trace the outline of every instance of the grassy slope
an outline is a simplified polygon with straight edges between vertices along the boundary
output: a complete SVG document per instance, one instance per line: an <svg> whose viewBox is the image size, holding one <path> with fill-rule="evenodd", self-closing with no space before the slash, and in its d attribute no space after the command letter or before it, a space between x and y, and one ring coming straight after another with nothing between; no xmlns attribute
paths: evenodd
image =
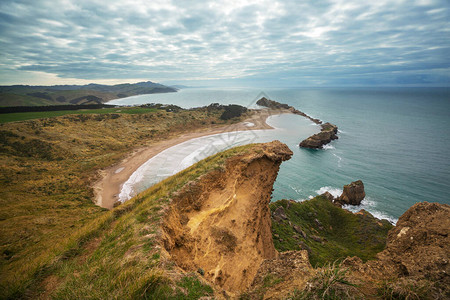
<svg viewBox="0 0 450 300"><path fill-rule="evenodd" d="M172 263L166 260L159 246L159 233L160 219L172 193L187 183L215 168L220 168L227 157L246 151L252 145L247 145L229 150L208 158L156 185L120 206L91 221L67 239L61 241L58 247L51 252L49 258L41 264L28 282L23 284L15 290L10 290L10 295L17 297L25 295L32 298L44 297L53 297L67 299L91 298L96 299L197 299L203 296L212 296L213 290L195 274L181 274L176 271Z"/></svg>
<svg viewBox="0 0 450 300"><path fill-rule="evenodd" d="M72 114L76 115L83 114L105 114L114 113L137 114L142 114L156 111L156 109L150 108L133 107L131 108L109 108L85 110L54 111L36 112L28 112L16 113L0 114L0 123L4 123L37 119L54 117Z"/></svg>
<svg viewBox="0 0 450 300"><path fill-rule="evenodd" d="M341 260L348 256L357 256L364 260L373 259L377 253L384 249L387 235L392 226L387 220L379 221L367 212L363 214L354 214L338 207L322 196L318 196L313 199L298 203L282 200L272 203L270 207L272 212L280 206L284 207L288 219L277 221L272 219L272 226L275 248L280 251L297 250L303 249L302 244L310 248L310 261L313 266L321 266L336 260ZM299 227L306 234L306 238L294 230L294 225ZM315 237L319 237L318 241L314 240Z"/></svg>
<svg viewBox="0 0 450 300"><path fill-rule="evenodd" d="M26 95L10 93L0 93L0 106L36 106L53 105L56 103L55 102L45 99L35 97Z"/></svg>
<svg viewBox="0 0 450 300"><path fill-rule="evenodd" d="M0 289L8 293L21 288L43 263L52 258L61 241L92 220L103 217L106 211L92 204L93 192L89 186L96 176L96 170L114 164L133 148L188 131L204 127L217 126L225 122L218 119L222 111L195 110L197 111L181 111L177 113L160 111L141 114L69 115L55 118L3 124L0 125L0 221L0 252L2 256L0 261L1 285Z"/></svg>
<svg viewBox="0 0 450 300"><path fill-rule="evenodd" d="M64 86L65 90L60 90L61 87L35 86L0 86L0 106L24 106L45 105L66 104L75 99L88 96L94 96L102 99L103 103L114 99L136 95L175 91L163 85L156 85L152 87L145 86L141 86L137 84L124 84L112 86L101 86L97 85L89 86ZM41 95L28 95L34 93L41 93Z"/></svg>
<svg viewBox="0 0 450 300"><path fill-rule="evenodd" d="M118 98L116 94L112 93L84 90L51 91L39 90L31 90L25 89L22 91L17 92L17 91L5 93L0 93L0 106L39 106L61 104L68 104L71 100L85 96L92 95L100 98L104 100L104 102ZM50 96L52 100L42 98L29 95L26 94L35 92L44 92ZM60 102L55 99L62 96L66 98L66 102Z"/></svg>

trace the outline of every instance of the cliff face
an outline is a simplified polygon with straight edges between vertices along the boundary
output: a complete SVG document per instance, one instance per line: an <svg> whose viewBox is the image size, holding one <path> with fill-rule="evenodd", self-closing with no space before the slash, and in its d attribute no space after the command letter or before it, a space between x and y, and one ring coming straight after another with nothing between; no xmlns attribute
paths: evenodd
<svg viewBox="0 0 450 300"><path fill-rule="evenodd" d="M386 249L378 255L381 262L386 265L395 266L400 275L404 275L422 278L427 278L439 281L444 280L448 288L450 288L450 205L434 203L421 202L414 205L404 214L400 218L395 228L389 232Z"/></svg>
<svg viewBox="0 0 450 300"><path fill-rule="evenodd" d="M281 162L290 158L292 153L288 147L278 141L254 146L251 152L228 159L224 169L216 170L201 177L196 181L184 187L174 196L163 223L163 245L173 260L183 269L189 271L196 271L203 275L206 280L231 293L235 293L245 290L252 282L263 260L276 258L278 254L273 245L271 229L270 212L268 206L272 190Z"/></svg>

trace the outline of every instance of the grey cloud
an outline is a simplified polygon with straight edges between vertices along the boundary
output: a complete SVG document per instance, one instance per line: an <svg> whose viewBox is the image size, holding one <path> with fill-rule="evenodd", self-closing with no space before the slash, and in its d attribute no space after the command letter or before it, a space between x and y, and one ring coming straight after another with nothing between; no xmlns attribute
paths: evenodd
<svg viewBox="0 0 450 300"><path fill-rule="evenodd" d="M435 1L427 6L406 2L380 1L376 4L353 1L341 1L348 6L339 5L337 1L263 1L227 11L218 2L190 1L165 1L163 6L154 6L143 0L140 5L119 1L102 2L96 1L72 1L55 9L55 2L48 0L22 1L3 0L0 4L0 45L2 51L0 72L14 70L18 72L33 71L47 72L66 78L94 79L103 78L158 78L179 79L200 78L249 78L251 82L271 77L273 83L283 77L295 82L306 80L334 83L353 81L361 82L405 84L409 81L421 84L450 82L450 68L449 64L450 44L449 25L450 7L447 1Z"/></svg>

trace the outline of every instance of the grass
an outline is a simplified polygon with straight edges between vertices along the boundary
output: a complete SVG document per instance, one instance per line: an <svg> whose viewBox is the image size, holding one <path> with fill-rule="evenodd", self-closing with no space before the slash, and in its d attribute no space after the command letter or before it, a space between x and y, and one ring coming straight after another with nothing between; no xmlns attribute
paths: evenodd
<svg viewBox="0 0 450 300"><path fill-rule="evenodd" d="M306 287L303 291L296 291L294 294L293 299L312 299L336 300L351 299L362 299L360 294L357 289L357 285L349 281L347 277L348 269L344 268L339 263L333 262L335 263L329 263L323 267L318 269L313 277L308 280Z"/></svg>
<svg viewBox="0 0 450 300"><path fill-rule="evenodd" d="M97 114L109 114L113 113L128 114L143 114L155 112L158 110L153 108L132 107L130 108L111 108L78 110L58 111L32 112L31 112L0 114L0 123L4 123L22 121L36 119L49 118L67 115L74 115Z"/></svg>
<svg viewBox="0 0 450 300"><path fill-rule="evenodd" d="M438 299L445 299L447 296L435 294L437 290L433 291L433 283L427 280L417 280L405 278L394 278L396 279L386 280L381 283L378 292L379 296L383 299L392 300L407 300Z"/></svg>
<svg viewBox="0 0 450 300"><path fill-rule="evenodd" d="M202 296L212 296L212 289L201 281L196 274L183 275L175 281L166 275L171 263L164 259L159 246L159 236L160 216L168 202L171 194L187 183L210 171L222 166L228 157L247 151L252 146L248 145L229 150L203 160L191 167L159 183L113 210L95 219L68 238L60 241L57 246L51 249L51 255L41 262L40 266L34 269L33 276L13 290L8 290L8 297L20 297L27 295L36 298L45 294L60 299L77 299L84 298L107 299L196 299ZM50 279L58 283L49 290L45 283Z"/></svg>
<svg viewBox="0 0 450 300"><path fill-rule="evenodd" d="M271 212L282 206L288 218L280 221L272 220L272 229L275 248L279 251L309 249L310 262L314 266L322 266L331 261L342 259L348 256L358 256L364 261L375 258L376 254L384 249L387 235L392 226L388 221L379 221L368 213L358 214L351 213L334 205L328 200L320 195L313 199L298 203L282 200L270 204ZM296 231L295 228L300 229L305 235Z"/></svg>
<svg viewBox="0 0 450 300"><path fill-rule="evenodd" d="M47 278L49 266L55 267L55 260L68 261L83 254L83 247L112 226L121 215L125 215L135 207L130 204L120 206L111 213L93 204L93 191L90 184L97 179L97 170L111 165L118 161L132 149L192 130L227 124L219 119L222 111L199 110L173 112L160 111L140 114L107 114L69 115L52 118L0 124L0 220L2 228L0 232L0 274L0 298L6 298L24 294L27 287L32 286L41 278ZM124 223L117 224L117 230L137 226L149 234L155 229L144 227L159 208L156 204L147 211L140 210ZM135 239L135 235L127 236L129 232L125 230L121 242L113 237L121 236L114 229L107 239L102 238L104 253L97 253L100 258L113 248L122 251L136 245L129 243ZM155 260L160 254L151 252L155 244L153 239L142 241L142 250ZM102 270L111 266L98 264L93 267ZM199 176L202 171L196 168L195 175ZM182 184L183 180L177 179L178 185ZM65 268L69 268L70 264L63 264ZM135 270L144 271L140 266ZM151 201L159 201L160 197Z"/></svg>

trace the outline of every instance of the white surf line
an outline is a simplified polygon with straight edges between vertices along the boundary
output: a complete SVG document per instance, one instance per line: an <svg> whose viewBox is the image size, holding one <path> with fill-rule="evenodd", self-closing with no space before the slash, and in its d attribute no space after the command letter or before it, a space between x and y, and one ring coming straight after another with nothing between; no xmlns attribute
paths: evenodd
<svg viewBox="0 0 450 300"><path fill-rule="evenodd" d="M122 184L119 195L119 201L124 202L135 196L138 192L134 191L134 186L143 180L148 167L155 161L163 157L175 149L190 144L194 144L203 140L213 139L216 137L225 136L222 143L206 143L205 147L198 148L191 153L184 156L178 165L173 167L175 171L156 174L157 180L154 184L167 178L189 167L198 161L221 151L226 150L230 146L234 146L236 142L240 145L243 145L251 143L256 139L256 135L253 136L253 140L243 141L239 141L237 135L241 134L245 135L257 134L258 132L262 132L273 129L259 129L257 130L250 130L226 132L208 135L190 139L170 147L160 152L145 162ZM203 153L208 154L203 158L196 160L196 157ZM208 147L220 146L225 144L225 147L209 149L205 149Z"/></svg>

